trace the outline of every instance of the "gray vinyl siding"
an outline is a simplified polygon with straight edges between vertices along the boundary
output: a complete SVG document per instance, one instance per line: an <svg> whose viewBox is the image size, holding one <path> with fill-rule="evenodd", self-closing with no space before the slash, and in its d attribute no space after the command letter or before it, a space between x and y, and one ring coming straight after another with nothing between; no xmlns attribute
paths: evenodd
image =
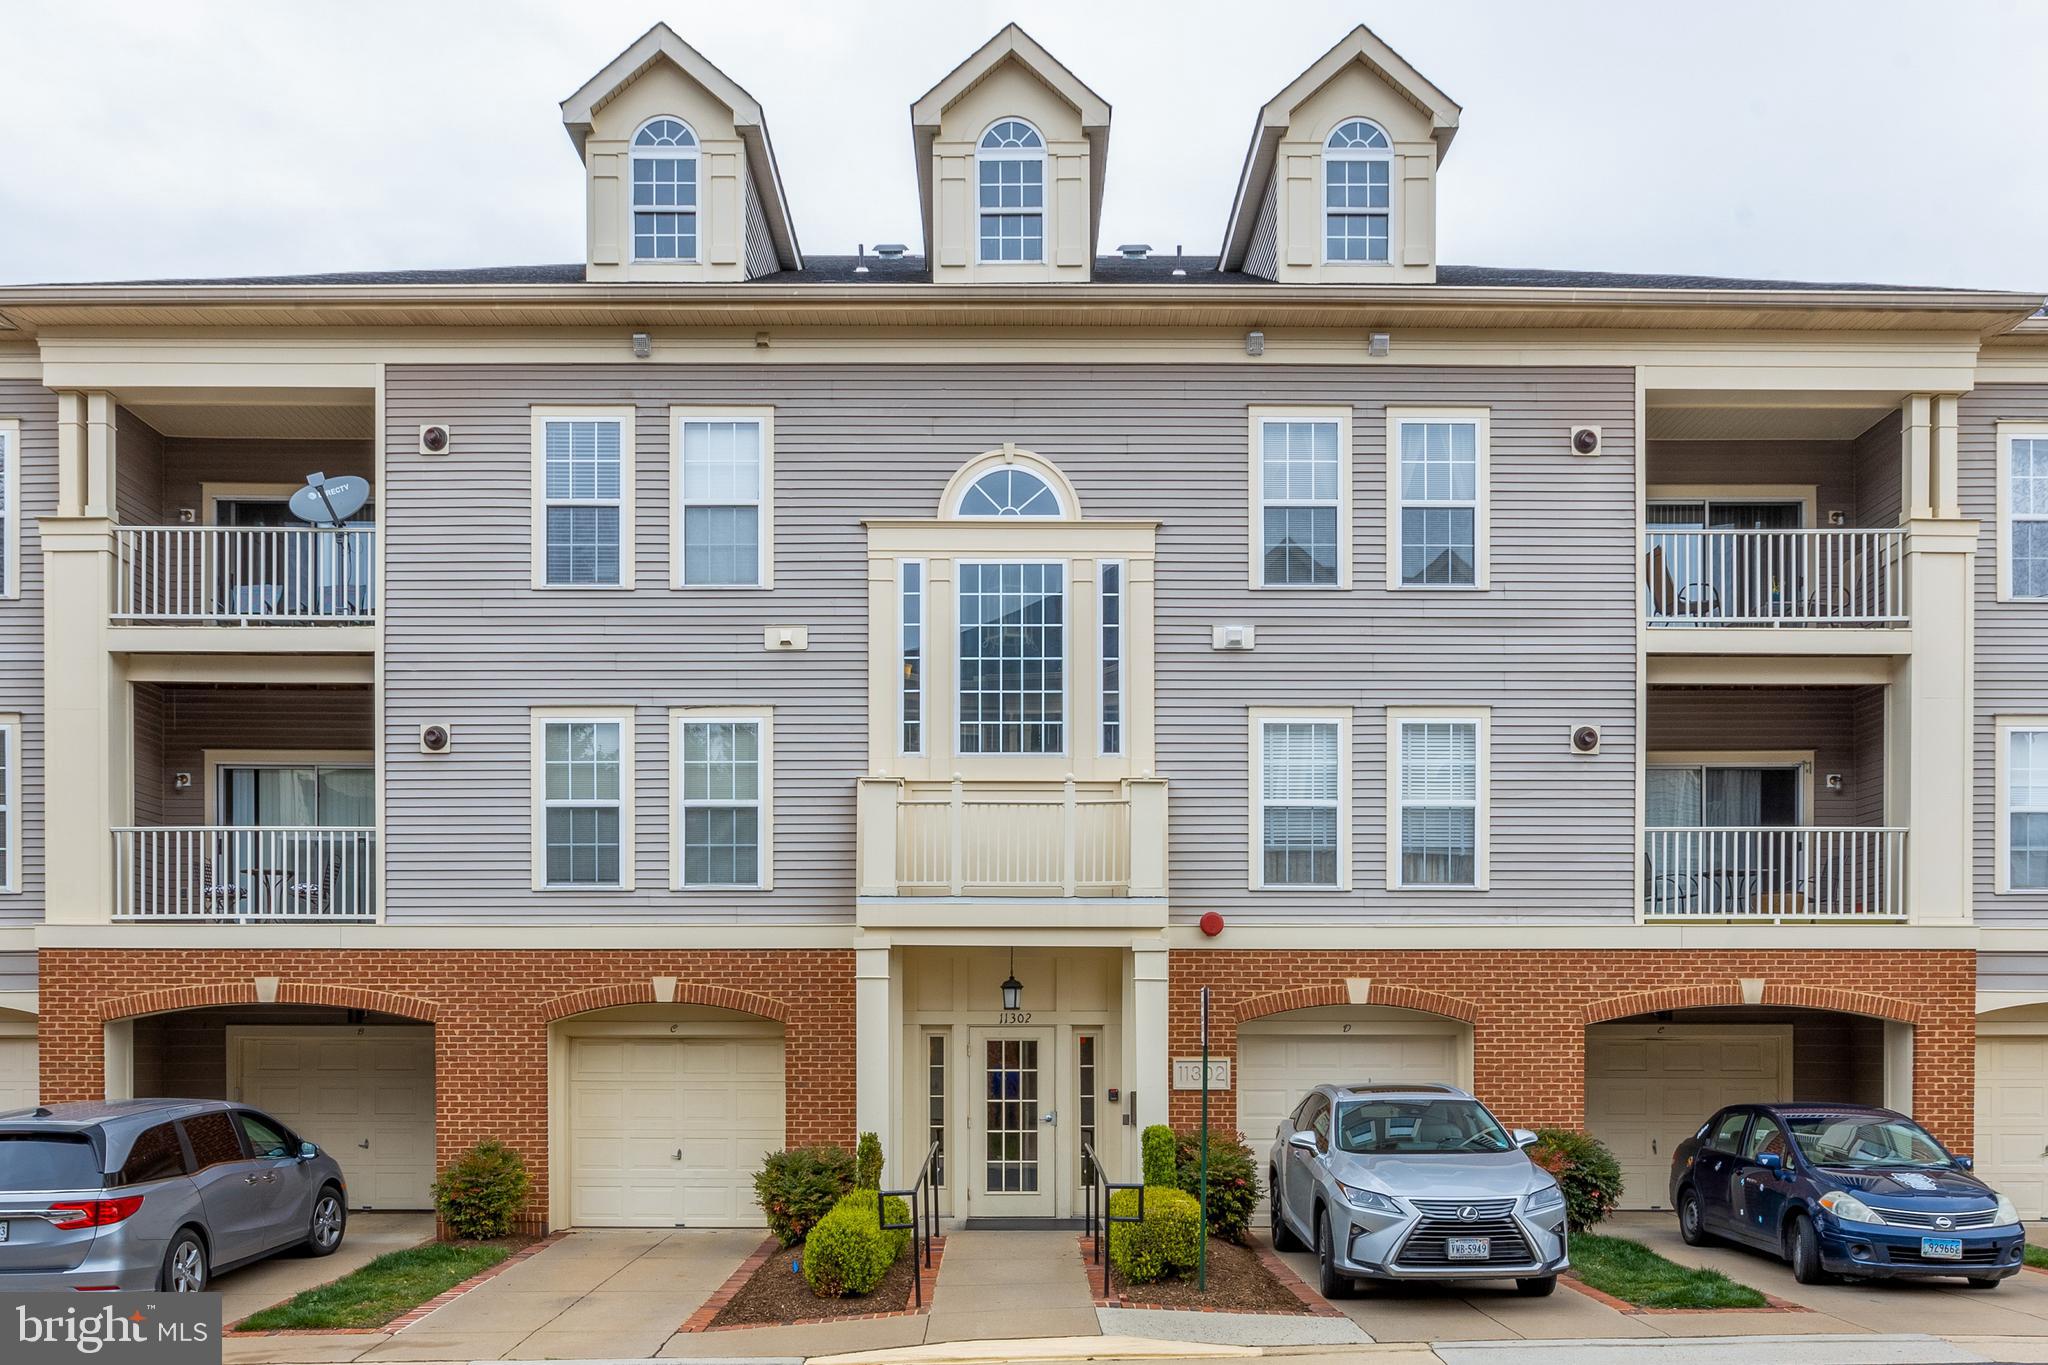
<svg viewBox="0 0 2048 1365"><path fill-rule="evenodd" d="M115 477L115 519L125 525L136 526L161 525L165 520L162 503L164 440L157 431L127 409L121 408L117 411Z"/></svg>
<svg viewBox="0 0 2048 1365"><path fill-rule="evenodd" d="M37 955L33 950L0 952L0 993L33 991L37 990L38 972Z"/></svg>
<svg viewBox="0 0 2048 1365"><path fill-rule="evenodd" d="M1277 278L1278 264L1278 168L1268 177L1266 190L1255 218L1243 268L1246 274L1269 279Z"/></svg>
<svg viewBox="0 0 2048 1365"><path fill-rule="evenodd" d="M137 721L135 744L135 822L140 825L196 825L206 823L206 760L209 750L262 750L373 751L375 733L371 690L367 687L288 687L136 684ZM191 773L192 785L182 790L175 785L176 773Z"/></svg>
<svg viewBox="0 0 2048 1365"><path fill-rule="evenodd" d="M1871 528L1896 526L1903 518L1903 479L1902 420L1899 412L1895 411L1864 432L1854 444L1858 505L1855 525Z"/></svg>
<svg viewBox="0 0 2048 1365"><path fill-rule="evenodd" d="M1998 602L1997 421L2048 422L2048 385L1990 385L1964 395L1958 408L1962 513L1981 522L1975 569L1975 789L1973 843L1975 913L1981 922L2011 927L2048 925L2048 890L1997 894L1996 717L2011 714L2048 715L2048 601Z"/></svg>
<svg viewBox="0 0 2048 1365"><path fill-rule="evenodd" d="M0 379L0 416L20 420L21 448L17 453L16 506L6 508L6 516L20 518L19 543L20 582L18 595L0 598L0 711L21 716L19 793L21 802L18 893L0 894L0 926L39 923L43 908L43 559L36 519L55 510L57 476L55 395L34 381Z"/></svg>
<svg viewBox="0 0 2048 1365"><path fill-rule="evenodd" d="M758 186L753 176L745 176L746 185L744 231L744 249L746 274L749 279L779 271L780 266L768 225L764 206Z"/></svg>
<svg viewBox="0 0 2048 1365"><path fill-rule="evenodd" d="M1823 826L1882 825L1883 800L1883 687L1659 687L1649 689L1645 727L1648 752L1814 750L1815 763L1812 823ZM1837 772L1845 778L1842 792L1827 790L1825 776ZM1873 708L1880 719L1873 734L1868 721Z"/></svg>
<svg viewBox="0 0 2048 1365"><path fill-rule="evenodd" d="M1977 989L1981 991L2048 991L2048 953L2030 952L1999 953L1995 952L1980 952L1977 956Z"/></svg>
<svg viewBox="0 0 2048 1365"><path fill-rule="evenodd" d="M1653 491L1660 486L1709 485L1813 485L1816 489L1815 523L1823 528L1829 524L1829 512L1840 511L1852 527L1860 523L1857 446L1847 441L1687 441L1653 440L1648 444L1647 486Z"/></svg>
<svg viewBox="0 0 2048 1365"><path fill-rule="evenodd" d="M206 440L187 438L165 439L160 496L165 520L175 523L189 509L201 524L211 519L204 503L204 485L213 483L299 486L316 470L334 477L353 475L372 482L376 474L372 442L357 440Z"/></svg>
<svg viewBox="0 0 2048 1365"><path fill-rule="evenodd" d="M1171 896L1179 919L1217 908L1241 918L1306 921L1446 915L1573 920L1632 918L1635 637L1633 376L1624 368L1395 369L1194 367L627 367L391 366L386 379L388 441L402 452L420 422L449 421L460 434L453 459L395 458L386 472L385 722L388 919L843 922L852 914L855 779L866 769L864 517L931 517L946 479L966 460L1011 440L1060 464L1092 517L1158 519L1158 756L1172 793ZM1386 893L1384 706L1406 702L1493 707L1492 892ZM669 589L669 404L770 404L776 409L776 588L770 592ZM1385 591L1385 404L1492 408L1492 590L1482 593ZM667 707L737 704L775 707L775 891L670 893ZM1247 706L1352 705L1356 891L1248 893ZM1249 590L1247 406L1353 403L1354 589L1343 592ZM637 591L532 590L530 405L636 404ZM531 892L530 706L629 706L635 719L637 891ZM1577 420L1603 424L1609 453L1594 462L1571 456L1561 436ZM1255 623L1257 651L1223 656L1208 647L1213 624ZM759 643L766 624L809 625L807 652L768 655ZM1577 722L1604 726L1603 754L1577 758L1565 741ZM442 720L455 728L451 753L420 755L417 727Z"/></svg>

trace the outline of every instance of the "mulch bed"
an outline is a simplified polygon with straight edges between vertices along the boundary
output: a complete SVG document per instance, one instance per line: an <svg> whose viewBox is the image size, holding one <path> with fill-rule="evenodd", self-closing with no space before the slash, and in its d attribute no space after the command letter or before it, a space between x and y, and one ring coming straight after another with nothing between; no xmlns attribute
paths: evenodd
<svg viewBox="0 0 2048 1365"><path fill-rule="evenodd" d="M1211 1237L1208 1244L1207 1292L1198 1289L1196 1280L1162 1280L1150 1284L1129 1285L1111 1271L1111 1297L1096 1299L1097 1306L1210 1312L1288 1315L1342 1316L1313 1293L1294 1273L1261 1245L1239 1245ZM1101 1295L1101 1267L1095 1262L1093 1242L1085 1233L1078 1241L1093 1293Z"/></svg>
<svg viewBox="0 0 2048 1365"><path fill-rule="evenodd" d="M926 1269L906 1250L870 1295L838 1299L817 1297L801 1274L790 1270L801 1248L781 1248L771 1237L678 1329L685 1333L765 1326L803 1325L904 1316L930 1312L946 1239L937 1237L931 1244L931 1267ZM921 1309L914 1302L913 1285L921 1273L924 1282Z"/></svg>

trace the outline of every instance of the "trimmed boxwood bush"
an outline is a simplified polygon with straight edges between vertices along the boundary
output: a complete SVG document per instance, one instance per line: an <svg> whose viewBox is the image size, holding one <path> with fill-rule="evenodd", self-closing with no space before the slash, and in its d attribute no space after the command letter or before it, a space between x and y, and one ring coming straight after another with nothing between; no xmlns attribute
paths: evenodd
<svg viewBox="0 0 2048 1365"><path fill-rule="evenodd" d="M883 1151L878 1135L872 1132L864 1132L859 1136L855 1153L855 1189L879 1190L884 1161Z"/></svg>
<svg viewBox="0 0 2048 1365"><path fill-rule="evenodd" d="M841 1298L872 1293L909 1241L909 1230L882 1230L878 1225L876 1190L861 1188L846 1195L810 1229L804 1243L801 1271L814 1293L821 1297ZM908 1206L902 1199L890 1197L885 1208L888 1222L909 1222Z"/></svg>
<svg viewBox="0 0 2048 1365"><path fill-rule="evenodd" d="M1141 1162L1143 1183L1148 1186L1173 1186L1177 1183L1175 1152L1176 1136L1173 1129L1166 1125L1150 1125L1143 1130L1141 1138Z"/></svg>
<svg viewBox="0 0 2048 1365"><path fill-rule="evenodd" d="M754 1179L757 1201L773 1234L785 1248L803 1241L810 1231L855 1184L855 1159L840 1147L816 1146L768 1153Z"/></svg>
<svg viewBox="0 0 2048 1365"><path fill-rule="evenodd" d="M1211 1235L1242 1245L1261 1191L1256 1158L1240 1136L1212 1130L1209 1136L1208 1187L1208 1227ZM1201 1143L1198 1133L1178 1133L1175 1144L1177 1173L1176 1184L1181 1190L1200 1199L1201 1181Z"/></svg>
<svg viewBox="0 0 2048 1365"><path fill-rule="evenodd" d="M1603 1220L1619 1201L1623 1183L1618 1163L1607 1146L1589 1134L1573 1130L1549 1128L1538 1130L1538 1142L1528 1150L1532 1160L1555 1176L1565 1196L1568 1228L1573 1233L1579 1233Z"/></svg>
<svg viewBox="0 0 2048 1365"><path fill-rule="evenodd" d="M1148 1186L1143 1192L1144 1221L1138 1224L1110 1223L1109 1254L1116 1271L1131 1283L1149 1283L1169 1276L1184 1278L1196 1269L1201 1249L1201 1205L1195 1197L1171 1186ZM1109 1206L1112 1215L1127 1216L1138 1213L1139 1190L1120 1190L1111 1195Z"/></svg>
<svg viewBox="0 0 2048 1365"><path fill-rule="evenodd" d="M432 1193L437 1211L443 1223L461 1238L487 1239L505 1236L511 1229L512 1220L530 1193L531 1180L519 1154L496 1140L483 1141L461 1156L436 1178Z"/></svg>

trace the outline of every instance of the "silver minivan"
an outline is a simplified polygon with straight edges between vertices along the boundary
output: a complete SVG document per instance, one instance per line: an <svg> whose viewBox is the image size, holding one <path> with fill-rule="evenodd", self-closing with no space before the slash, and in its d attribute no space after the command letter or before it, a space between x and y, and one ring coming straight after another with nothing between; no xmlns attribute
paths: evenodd
<svg viewBox="0 0 2048 1365"><path fill-rule="evenodd" d="M140 1099L56 1104L0 1113L0 1289L203 1291L215 1273L292 1247L323 1257L341 1246L346 1224L345 1182L337 1162L257 1110L216 1100Z"/></svg>

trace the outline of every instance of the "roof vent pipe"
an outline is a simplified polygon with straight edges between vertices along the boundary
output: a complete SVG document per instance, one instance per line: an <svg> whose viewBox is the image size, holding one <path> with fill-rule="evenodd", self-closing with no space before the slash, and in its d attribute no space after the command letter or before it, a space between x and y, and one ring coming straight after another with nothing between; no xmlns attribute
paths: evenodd
<svg viewBox="0 0 2048 1365"><path fill-rule="evenodd" d="M857 263L854 269L854 273L869 273L869 268L865 262L865 244L857 244L856 253Z"/></svg>
<svg viewBox="0 0 2048 1365"><path fill-rule="evenodd" d="M1184 264L1182 244L1176 244L1175 251L1175 267L1172 272L1172 276L1183 277L1187 274Z"/></svg>

